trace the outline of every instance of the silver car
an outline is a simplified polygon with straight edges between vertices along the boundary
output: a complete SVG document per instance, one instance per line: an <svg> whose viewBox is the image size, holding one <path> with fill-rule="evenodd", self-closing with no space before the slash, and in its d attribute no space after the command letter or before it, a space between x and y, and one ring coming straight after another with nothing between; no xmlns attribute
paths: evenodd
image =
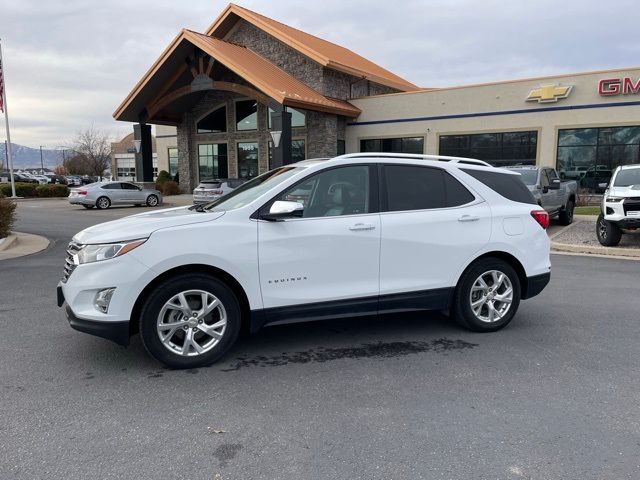
<svg viewBox="0 0 640 480"><path fill-rule="evenodd" d="M144 189L130 182L109 181L91 184L70 190L69 200L70 204L77 204L89 209L95 206L99 209L104 209L108 208L112 205L120 205L131 204L139 206L144 205L154 207L162 203L162 196L160 192L154 189Z"/></svg>
<svg viewBox="0 0 640 480"><path fill-rule="evenodd" d="M232 191L243 183L244 183L244 180L238 179L210 179L206 180L202 180L199 184L193 191L193 204L201 204L211 202Z"/></svg>

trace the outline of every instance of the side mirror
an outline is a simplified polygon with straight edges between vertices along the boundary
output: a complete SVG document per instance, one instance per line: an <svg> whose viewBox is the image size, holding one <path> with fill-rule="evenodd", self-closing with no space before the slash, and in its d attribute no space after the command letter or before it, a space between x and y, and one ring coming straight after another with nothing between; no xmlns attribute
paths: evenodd
<svg viewBox="0 0 640 480"><path fill-rule="evenodd" d="M558 190L559 189L561 185L561 181L559 179L555 178L556 179L552 179L550 183L549 189L556 190Z"/></svg>
<svg viewBox="0 0 640 480"><path fill-rule="evenodd" d="M548 192L549 190L549 186L542 186L541 189L543 194L549 193Z"/></svg>
<svg viewBox="0 0 640 480"><path fill-rule="evenodd" d="M287 218L298 218L302 217L304 209L304 205L301 203L293 201L275 201L271 206L268 213L262 213L259 218L270 221L281 221Z"/></svg>
<svg viewBox="0 0 640 480"><path fill-rule="evenodd" d="M606 189L608 187L608 183L599 183L598 187L604 189Z"/></svg>

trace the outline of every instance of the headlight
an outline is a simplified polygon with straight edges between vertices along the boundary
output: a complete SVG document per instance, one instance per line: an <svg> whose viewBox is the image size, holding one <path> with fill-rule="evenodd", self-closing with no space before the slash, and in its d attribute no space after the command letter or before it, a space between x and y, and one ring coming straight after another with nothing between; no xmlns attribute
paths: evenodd
<svg viewBox="0 0 640 480"><path fill-rule="evenodd" d="M615 202L620 202L625 198L623 197L616 197L608 196L610 197L606 197L606 201L608 202L617 203Z"/></svg>
<svg viewBox="0 0 640 480"><path fill-rule="evenodd" d="M76 254L78 264L83 264L106 260L120 256L136 248L145 242L147 239L142 239L126 242L106 244L90 245L83 246Z"/></svg>

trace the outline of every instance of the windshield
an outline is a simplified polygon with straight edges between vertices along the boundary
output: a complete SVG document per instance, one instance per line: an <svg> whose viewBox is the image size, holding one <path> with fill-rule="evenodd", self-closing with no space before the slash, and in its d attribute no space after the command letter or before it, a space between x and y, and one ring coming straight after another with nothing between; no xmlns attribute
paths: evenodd
<svg viewBox="0 0 640 480"><path fill-rule="evenodd" d="M537 169L511 169L520 174L523 182L527 185L535 185L537 180Z"/></svg>
<svg viewBox="0 0 640 480"><path fill-rule="evenodd" d="M286 180L301 171L304 167L281 167L265 173L240 186L231 192L217 200L209 203L203 207L203 210L224 211L233 210L244 206L252 202L261 196L270 189Z"/></svg>
<svg viewBox="0 0 640 480"><path fill-rule="evenodd" d="M626 169L620 170L617 174L614 182L614 186L627 187L633 185L640 184L640 168L636 168L632 169Z"/></svg>

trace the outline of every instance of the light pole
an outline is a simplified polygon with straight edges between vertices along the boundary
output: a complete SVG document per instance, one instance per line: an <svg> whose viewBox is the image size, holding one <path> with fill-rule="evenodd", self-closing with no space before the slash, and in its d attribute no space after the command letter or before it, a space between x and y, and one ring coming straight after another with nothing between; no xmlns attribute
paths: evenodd
<svg viewBox="0 0 640 480"><path fill-rule="evenodd" d="M43 155L42 150L42 148L44 147L40 146L40 150L41 168L41 174L44 175Z"/></svg>

